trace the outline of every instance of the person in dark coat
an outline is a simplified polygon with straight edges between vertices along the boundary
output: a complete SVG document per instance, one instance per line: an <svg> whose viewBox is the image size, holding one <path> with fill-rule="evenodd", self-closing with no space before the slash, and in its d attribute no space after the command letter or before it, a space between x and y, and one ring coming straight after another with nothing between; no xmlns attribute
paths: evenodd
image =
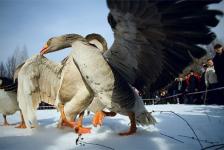
<svg viewBox="0 0 224 150"><path fill-rule="evenodd" d="M223 87L224 85L224 53L223 46L219 44L216 44L214 47L214 49L216 53L214 58L213 59L214 67L217 77L219 84L219 85Z"/></svg>
<svg viewBox="0 0 224 150"><path fill-rule="evenodd" d="M188 78L188 86L187 88L189 93L197 92L198 90L199 80L197 76L195 75L194 71L191 70ZM188 95L188 102L186 103L190 104L193 104L196 100L198 96L199 95L194 95L195 94L191 95Z"/></svg>
<svg viewBox="0 0 224 150"><path fill-rule="evenodd" d="M173 90L175 91L175 94L181 94L183 95L179 95L178 97L176 97L178 103L183 104L184 102L184 97L186 86L187 86L181 74L179 77L175 79L173 86Z"/></svg>
<svg viewBox="0 0 224 150"><path fill-rule="evenodd" d="M224 87L224 49L222 45L220 44L216 44L214 47L214 49L216 53L214 59L213 57L214 67L217 77L218 83L219 88L220 87ZM219 92L218 104L222 104L223 106L224 102L224 90L223 90Z"/></svg>

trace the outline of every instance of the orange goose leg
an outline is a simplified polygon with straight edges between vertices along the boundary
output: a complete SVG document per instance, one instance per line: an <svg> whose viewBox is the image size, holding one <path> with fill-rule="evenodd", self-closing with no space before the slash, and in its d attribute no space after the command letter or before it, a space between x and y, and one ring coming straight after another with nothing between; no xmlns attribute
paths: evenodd
<svg viewBox="0 0 224 150"><path fill-rule="evenodd" d="M131 125L128 131L126 132L119 133L119 135L124 136L132 135L132 134L136 133L137 127L136 126L135 113L133 112L129 112L128 114L129 120L130 118Z"/></svg>
<svg viewBox="0 0 224 150"><path fill-rule="evenodd" d="M25 129L26 127L25 123L22 112L21 113L21 109L20 111L21 123L17 126L16 127L16 128L20 128Z"/></svg>
<svg viewBox="0 0 224 150"><path fill-rule="evenodd" d="M96 128L98 124L99 125L101 126L103 123L104 117L107 116L111 116L112 117L116 115L116 113L115 112L111 112L99 111L101 112L96 112L93 118L92 123Z"/></svg>
<svg viewBox="0 0 224 150"><path fill-rule="evenodd" d="M91 133L91 128L87 128L82 126L83 122L84 111L79 114L79 118L77 124L77 126L75 128L75 132L79 134L82 134Z"/></svg>
<svg viewBox="0 0 224 150"><path fill-rule="evenodd" d="M68 126L72 128L74 128L76 125L76 123L71 121L68 121L65 115L64 110L64 105L60 104L59 106L60 114L61 114L60 118L62 121L61 122L61 126Z"/></svg>

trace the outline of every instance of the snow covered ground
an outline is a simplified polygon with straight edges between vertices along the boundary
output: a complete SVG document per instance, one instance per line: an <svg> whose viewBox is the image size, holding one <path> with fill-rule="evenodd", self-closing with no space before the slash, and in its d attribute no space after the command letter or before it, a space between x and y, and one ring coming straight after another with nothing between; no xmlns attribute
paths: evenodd
<svg viewBox="0 0 224 150"><path fill-rule="evenodd" d="M84 125L92 128L92 133L83 135L79 139L76 145L76 142L78 135L74 133L72 129L66 127L62 129L56 128L59 117L59 113L55 110L40 110L36 112L40 127L39 128L30 130L26 129L15 129L15 125L6 127L0 126L0 150L64 150L108 150L112 149L119 150L126 150L124 149L133 150L200 150L209 146L222 144L219 146L205 149L212 150L219 148L223 150L224 138L224 106L184 105L152 105L146 107L150 111L154 110L157 111L172 111L180 115L180 117L170 112L153 112L153 117L154 115L158 122L155 126L139 127L135 135L124 137L118 135L119 132L127 130L129 121L127 117L119 115L112 118L106 118L102 127L95 128L91 125L91 121L93 114L85 117ZM9 122L10 123L15 124L19 122L19 113L7 117ZM191 129L183 119L187 121L193 129L200 140L200 144ZM0 124L3 124L3 117L0 117Z"/></svg>

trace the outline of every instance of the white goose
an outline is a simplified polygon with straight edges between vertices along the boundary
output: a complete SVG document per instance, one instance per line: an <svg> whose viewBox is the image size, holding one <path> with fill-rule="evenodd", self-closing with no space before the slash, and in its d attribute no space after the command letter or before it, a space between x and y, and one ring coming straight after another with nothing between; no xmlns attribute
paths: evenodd
<svg viewBox="0 0 224 150"><path fill-rule="evenodd" d="M216 36L210 31L209 27L213 27L217 25L218 21L216 16L222 14L220 11L212 10L208 10L208 4L218 2L221 0L211 1L206 1L202 0L198 1L186 0L156 1L113 1L107 0L110 11L108 19L114 33L115 39L111 48L102 55L96 47L91 45L82 37L76 34L72 34L51 38L45 47L40 53L43 54L69 47L73 48L71 53L83 77L88 84L100 100L109 110L129 116L131 123L129 131L119 134L124 135L129 135L136 132L136 121L143 125L154 124L155 120L151 115L151 113L147 112L141 99L133 91L129 84L131 84L139 90L142 90L144 86L148 86L154 90L167 84L179 74L192 60L191 56L199 58L205 54L205 50L197 45L200 44L209 44Z"/></svg>
<svg viewBox="0 0 224 150"><path fill-rule="evenodd" d="M17 84L13 82L14 81L10 79L5 77L0 77L0 113L4 114L3 115L4 120L4 124L2 125L6 126L9 125L9 124L6 117L8 116L6 115L11 115L15 113L15 112L20 110L18 105L17 98ZM21 113L20 111L21 117L21 122L19 126L16 127L18 128L25 128L25 126L23 118Z"/></svg>
<svg viewBox="0 0 224 150"><path fill-rule="evenodd" d="M58 125L65 123L71 127L75 127L72 122L77 115L86 109L92 100L92 96L91 92L83 81L81 76L78 70L74 64L72 59L68 58L61 64L53 62L44 57L39 55L35 55L27 60L24 64L17 68L18 76L18 98L19 106L22 111L27 128L34 127L38 126L36 117L35 112L40 102L43 101L50 104L55 105L60 108L61 114L61 118ZM81 130L81 133L84 129L80 123L78 128L77 126L77 131ZM75 77L69 76L68 72L74 75ZM84 97L79 93L85 93ZM90 132L87 128L85 132Z"/></svg>
<svg viewBox="0 0 224 150"><path fill-rule="evenodd" d="M73 60L73 57L68 56L62 63L56 63L51 61L46 58L39 55L35 55L27 60L17 68L14 78L18 78L19 85L18 92L18 100L22 111L24 115L25 121L28 127L32 126L37 126L36 116L34 113L38 105L42 101L54 105L60 109L61 113L61 118L59 122L60 127L63 122L70 126L70 127L74 127L73 119L80 113L80 116L76 130L79 133L89 133L91 128L86 128L82 127L82 120L84 111L89 105L92 101L93 97L92 91L88 88L83 80L81 75ZM89 34L86 38L89 42L93 44L98 46L100 51L104 51L108 49L105 41L100 35L94 34ZM93 102L88 109L93 112L104 110L103 109L105 106L97 102L97 98L94 98ZM31 121L31 124L27 123Z"/></svg>

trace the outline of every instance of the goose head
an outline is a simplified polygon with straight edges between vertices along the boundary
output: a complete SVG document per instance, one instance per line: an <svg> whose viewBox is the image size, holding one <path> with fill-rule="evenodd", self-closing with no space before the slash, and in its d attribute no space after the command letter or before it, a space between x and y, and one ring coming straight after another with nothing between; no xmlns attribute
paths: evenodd
<svg viewBox="0 0 224 150"><path fill-rule="evenodd" d="M78 40L81 41L86 40L83 37L77 34L66 34L64 35L50 38L40 52L41 56L42 55L52 52L60 50L66 48L71 47L72 43Z"/></svg>
<svg viewBox="0 0 224 150"><path fill-rule="evenodd" d="M95 46L99 49L101 53L103 53L107 50L108 50L107 44L106 40L99 34L94 33L87 35L85 38L89 43L94 45Z"/></svg>

